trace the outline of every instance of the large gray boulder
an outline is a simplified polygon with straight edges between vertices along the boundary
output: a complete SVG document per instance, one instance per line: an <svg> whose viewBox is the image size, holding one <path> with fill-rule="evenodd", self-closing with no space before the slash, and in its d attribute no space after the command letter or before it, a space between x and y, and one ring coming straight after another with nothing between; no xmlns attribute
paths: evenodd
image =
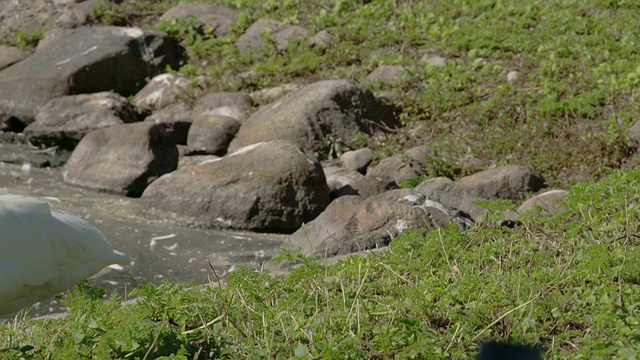
<svg viewBox="0 0 640 360"><path fill-rule="evenodd" d="M138 197L150 183L162 175L176 169L178 161L178 152L176 146L164 129L162 125L149 122L140 122L97 129L85 135L73 152L65 167L64 178L65 182L75 185L127 196Z"/></svg>
<svg viewBox="0 0 640 360"><path fill-rule="evenodd" d="M108 91L113 91L124 96L132 95L146 84L146 79L156 75L168 65L175 65L178 59L177 48L165 33L131 28L106 26L102 27L80 28L70 30L60 37L53 40L25 59L0 71L0 102L10 111L10 115L25 124L33 122L39 107L51 99L67 95Z"/></svg>
<svg viewBox="0 0 640 360"><path fill-rule="evenodd" d="M387 245L398 235L406 229L416 227L422 228L428 231L446 226L453 221L465 229L469 225L467 220L459 217L441 204L427 199L424 195L410 189L400 189L389 191L366 199L356 196L343 196L333 201L322 214L292 235L287 247L300 250L306 255L323 256L331 256L344 254L382 247Z"/></svg>
<svg viewBox="0 0 640 360"><path fill-rule="evenodd" d="M40 146L59 146L60 148L72 150L86 133L98 128L119 125L137 121L137 116L133 107L126 98L111 92L102 92L93 94L70 95L51 100L41 107L33 123L29 124L24 130L25 136L32 144Z"/></svg>
<svg viewBox="0 0 640 360"><path fill-rule="evenodd" d="M3 45L0 45L0 70L5 68L18 62L27 57L27 53L26 53L20 48Z"/></svg>
<svg viewBox="0 0 640 360"><path fill-rule="evenodd" d="M372 93L353 81L347 80L326 80L309 85L270 104L263 106L245 120L236 137L228 147L231 152L244 146L260 142L281 139L297 143L308 151L329 153L330 149L330 139L337 139L347 147L358 148L353 136L358 132L370 134L382 126L393 126L395 119L387 109L375 99Z"/></svg>
<svg viewBox="0 0 640 360"><path fill-rule="evenodd" d="M152 183L145 191L142 198L160 213L170 212L178 220L198 227L209 228L247 230L259 232L268 232L291 233L317 216L329 204L329 190L320 164L313 158L305 154L301 148L292 143L284 141L273 141L249 146L227 156L219 159L185 167L164 176Z"/></svg>

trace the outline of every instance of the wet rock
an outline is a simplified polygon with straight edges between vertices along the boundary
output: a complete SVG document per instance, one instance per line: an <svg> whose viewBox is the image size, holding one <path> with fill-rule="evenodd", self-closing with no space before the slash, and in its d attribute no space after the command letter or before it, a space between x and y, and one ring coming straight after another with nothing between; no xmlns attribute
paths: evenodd
<svg viewBox="0 0 640 360"><path fill-rule="evenodd" d="M508 165L486 170L464 177L456 181L457 186L475 196L486 199L515 199L520 195L526 192L534 192L539 190L544 187L545 183L544 179L532 169L526 166Z"/></svg>
<svg viewBox="0 0 640 360"><path fill-rule="evenodd" d="M348 80L326 80L309 85L271 104L265 105L246 119L236 137L230 145L230 151L259 142L280 139L295 142L307 150L314 152L318 151L329 152L331 144L327 136L337 139L348 147L354 148L358 147L353 139L356 132L370 134L379 129L375 124L386 124L391 127L397 119L387 109L374 98L373 94L356 83Z"/></svg>
<svg viewBox="0 0 640 360"><path fill-rule="evenodd" d="M142 197L146 201L158 211L171 213L177 220L202 228L236 229L265 232L291 233L317 216L329 203L329 190L320 164L313 158L305 154L300 147L285 141L273 141L248 146L220 159L183 168L166 175L157 180L146 189Z"/></svg>
<svg viewBox="0 0 640 360"><path fill-rule="evenodd" d="M126 98L111 92L102 92L93 94L70 95L51 100L41 107L33 123L29 124L24 130L26 138L34 145L48 147L57 146L64 149L71 150L75 147L85 134L95 129L134 122L138 120L133 107Z"/></svg>
<svg viewBox="0 0 640 360"><path fill-rule="evenodd" d="M0 163L23 165L27 169L32 167L49 168L60 167L69 159L70 152L55 148L43 149L39 149L29 144L22 137L22 141L4 142L5 133L3 133L3 142L0 142ZM24 173L18 173L16 177L28 178L29 175Z"/></svg>
<svg viewBox="0 0 640 360"><path fill-rule="evenodd" d="M176 146L165 131L162 125L144 122L102 128L92 131L85 135L73 152L65 167L64 181L74 185L127 196L138 197L150 183L162 175L177 168L178 152Z"/></svg>
<svg viewBox="0 0 640 360"><path fill-rule="evenodd" d="M0 71L0 101L10 111L10 115L26 125L34 121L38 108L51 99L67 95L98 92L111 90L124 96L132 95L145 85L146 79L158 73L168 65L175 64L179 56L177 49L165 33L131 28L107 26L103 27L77 28L54 40L20 62Z"/></svg>

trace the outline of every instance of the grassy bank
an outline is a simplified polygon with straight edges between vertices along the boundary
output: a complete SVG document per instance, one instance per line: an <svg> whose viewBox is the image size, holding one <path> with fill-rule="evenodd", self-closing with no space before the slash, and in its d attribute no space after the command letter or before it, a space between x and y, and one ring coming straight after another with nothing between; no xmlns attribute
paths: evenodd
<svg viewBox="0 0 640 360"><path fill-rule="evenodd" d="M146 300L121 308L118 297L103 303L100 289L78 289L69 297L70 316L56 320L22 320L0 329L0 358L66 359L103 358L189 359L222 358L432 359L466 358L476 353L479 340L500 339L542 346L550 359L636 359L640 353L640 209L639 205L640 169L612 170L636 162L625 132L640 116L638 88L640 81L640 40L637 29L640 7L633 1L459 1L328 1L223 0L215 2L240 8L239 21L228 36L217 38L193 20L156 22L158 15L177 2L144 0L116 5L98 2L91 16L95 23L142 25L167 31L183 43L191 59L178 71L194 79L203 74L210 78L196 85L216 91L251 91L290 82L302 83L333 78L363 79L380 64L410 65L409 76L393 84L367 84L372 91L393 91L404 129L370 143L380 158L414 145L431 144L442 159L433 163L430 175L462 176L495 164L527 164L541 172L552 186L572 186L564 212L557 215L527 214L514 228L500 227L490 218L463 234L452 228L424 235L418 228L394 240L389 249L364 257L354 256L330 266L289 253L283 255L304 263L283 278L241 269L230 274L227 286L185 288L180 284L146 285L136 292ZM268 17L309 28L311 33L325 29L334 35L334 43L322 48L298 44L281 53L269 47L248 55L239 55L233 43L255 19ZM445 67L435 67L419 62L426 53L445 57ZM510 70L518 73L516 81L506 81ZM496 213L511 204L493 203ZM186 92L183 100L192 102L194 93Z"/></svg>
<svg viewBox="0 0 640 360"><path fill-rule="evenodd" d="M523 216L514 228L495 226L491 218L464 234L452 228L425 235L417 229L394 240L389 249L365 257L353 256L331 266L289 253L283 257L296 259L304 264L283 278L242 269L232 272L223 288L197 287L187 290L180 284L146 285L136 292L145 300L122 308L117 297L102 303L100 290L75 291L68 301L72 311L67 318L55 320L25 320L4 329L0 342L3 358L66 359L97 358L169 358L173 359L238 358L260 359L273 358L381 359L392 358L467 358L477 351L477 342L494 338L542 346L551 359L580 358L591 359L636 358L640 352L640 267L638 190L640 186L640 170L616 171L598 183L579 184L571 189L564 212L555 216L533 213ZM505 204L493 204L497 211Z"/></svg>

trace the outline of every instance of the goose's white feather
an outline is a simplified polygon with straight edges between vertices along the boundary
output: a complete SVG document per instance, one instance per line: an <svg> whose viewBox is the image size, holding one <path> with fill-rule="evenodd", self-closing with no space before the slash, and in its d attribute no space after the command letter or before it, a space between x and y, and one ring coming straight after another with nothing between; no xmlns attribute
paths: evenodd
<svg viewBox="0 0 640 360"><path fill-rule="evenodd" d="M64 211L52 209L48 203L41 200L0 192L0 314L9 313L70 288L84 279L97 273L103 268L112 264L125 264L129 261L124 254L113 249L102 233L82 218Z"/></svg>

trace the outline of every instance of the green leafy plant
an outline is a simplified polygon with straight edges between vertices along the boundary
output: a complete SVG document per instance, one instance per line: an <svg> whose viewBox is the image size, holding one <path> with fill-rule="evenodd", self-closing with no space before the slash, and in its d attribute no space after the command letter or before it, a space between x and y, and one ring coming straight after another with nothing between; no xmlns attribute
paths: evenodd
<svg viewBox="0 0 640 360"><path fill-rule="evenodd" d="M22 30L15 34L14 42L19 48L24 49L33 49L37 46L39 42L44 36L42 29L38 29L27 33L28 32L22 31Z"/></svg>

